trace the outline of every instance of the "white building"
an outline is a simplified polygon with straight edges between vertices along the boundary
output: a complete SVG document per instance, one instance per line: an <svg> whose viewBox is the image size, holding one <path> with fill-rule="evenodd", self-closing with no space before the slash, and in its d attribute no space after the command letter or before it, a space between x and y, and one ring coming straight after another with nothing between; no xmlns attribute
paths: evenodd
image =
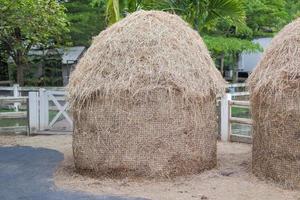
<svg viewBox="0 0 300 200"><path fill-rule="evenodd" d="M250 74L256 66L260 60L263 54L263 52L260 52L256 53L244 53L240 54L239 60L238 63L238 70L239 74L244 74L240 72L245 72L245 74ZM254 43L258 43L264 50L268 47L271 42L272 38L268 38L258 38L253 40Z"/></svg>

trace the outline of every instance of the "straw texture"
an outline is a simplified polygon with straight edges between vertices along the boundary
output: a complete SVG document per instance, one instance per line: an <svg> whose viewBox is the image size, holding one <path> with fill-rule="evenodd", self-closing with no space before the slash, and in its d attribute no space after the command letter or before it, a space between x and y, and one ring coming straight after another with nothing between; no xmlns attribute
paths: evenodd
<svg viewBox="0 0 300 200"><path fill-rule="evenodd" d="M121 176L166 177L197 173L206 169L210 169L216 165L216 139L217 135L216 96L224 91L225 84L220 74L216 69L203 42L198 33L194 31L178 16L158 11L138 11L112 26L95 37L92 44L78 64L71 76L68 88L68 97L74 117L75 127L73 137L73 149L76 167L79 171L91 173L96 175Z"/></svg>
<svg viewBox="0 0 300 200"><path fill-rule="evenodd" d="M250 77L248 82L251 95L250 96L252 115L254 121L253 132L253 172L260 177L270 178L289 187L300 188L300 19L298 19L285 27L273 40L270 46L266 51L262 59Z"/></svg>

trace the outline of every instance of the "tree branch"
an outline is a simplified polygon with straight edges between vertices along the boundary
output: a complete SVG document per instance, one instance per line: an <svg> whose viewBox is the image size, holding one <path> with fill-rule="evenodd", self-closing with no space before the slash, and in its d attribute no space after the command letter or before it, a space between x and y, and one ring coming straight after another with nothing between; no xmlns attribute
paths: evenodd
<svg viewBox="0 0 300 200"><path fill-rule="evenodd" d="M1 42L2 40L3 44L4 42L7 48L6 49L9 55L14 59L15 56L16 58L16 52L14 51L12 46L10 42L6 40L4 39L6 38L1 38L0 40Z"/></svg>

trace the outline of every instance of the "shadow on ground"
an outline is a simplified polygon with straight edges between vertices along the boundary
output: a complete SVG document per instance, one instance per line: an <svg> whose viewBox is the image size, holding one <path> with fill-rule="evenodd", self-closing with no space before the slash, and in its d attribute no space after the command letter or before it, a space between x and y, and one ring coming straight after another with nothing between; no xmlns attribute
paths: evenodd
<svg viewBox="0 0 300 200"><path fill-rule="evenodd" d="M57 151L48 149L41 148L23 147L18 146L16 147L0 147L0 199L11 200L143 200L139 198L127 198L112 196L95 196L80 192L74 192L62 190L54 186L53 176L55 169L59 162L63 160L63 154Z"/></svg>

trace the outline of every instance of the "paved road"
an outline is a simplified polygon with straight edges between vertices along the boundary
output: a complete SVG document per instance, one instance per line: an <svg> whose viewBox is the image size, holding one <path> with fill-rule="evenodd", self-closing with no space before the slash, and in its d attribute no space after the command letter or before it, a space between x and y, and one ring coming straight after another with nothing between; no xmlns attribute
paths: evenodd
<svg viewBox="0 0 300 200"><path fill-rule="evenodd" d="M143 200L138 198L126 198L111 196L95 196L79 192L72 192L59 189L54 186L53 177L55 169L59 162L63 160L63 156L60 152L53 150L41 148L23 147L18 146L16 147L0 147L0 200Z"/></svg>

